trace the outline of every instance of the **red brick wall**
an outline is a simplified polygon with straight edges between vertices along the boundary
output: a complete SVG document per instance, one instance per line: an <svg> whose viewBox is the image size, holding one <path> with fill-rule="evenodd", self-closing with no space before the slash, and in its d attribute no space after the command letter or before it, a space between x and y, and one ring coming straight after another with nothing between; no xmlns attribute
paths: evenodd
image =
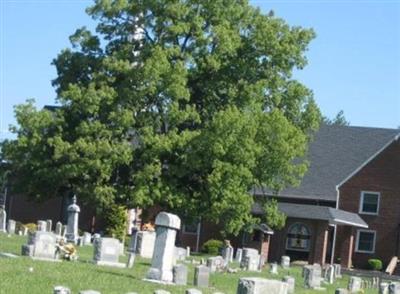
<svg viewBox="0 0 400 294"><path fill-rule="evenodd" d="M360 253L354 252L353 257L353 265L356 267L366 267L368 259L373 258L380 258L384 263L385 267L393 255L399 254L398 249L398 236L400 221L400 140L397 140L388 147L354 176L343 185L340 189L339 208L345 210L357 213L359 212L360 199L361 191L373 191L380 192L380 203L379 214L376 216L360 214L363 220L369 225L369 229L376 230L375 254ZM342 240L341 232L344 229L339 227L337 238L337 253Z"/></svg>

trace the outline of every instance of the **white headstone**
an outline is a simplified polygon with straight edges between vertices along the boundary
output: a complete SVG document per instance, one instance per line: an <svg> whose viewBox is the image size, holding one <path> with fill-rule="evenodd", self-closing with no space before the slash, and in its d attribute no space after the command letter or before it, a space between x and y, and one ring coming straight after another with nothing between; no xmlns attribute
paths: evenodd
<svg viewBox="0 0 400 294"><path fill-rule="evenodd" d="M282 256L281 259L281 266L285 269L291 268L290 267L290 257L288 256Z"/></svg>
<svg viewBox="0 0 400 294"><path fill-rule="evenodd" d="M147 276L148 279L169 282L173 282L173 272L172 272L174 256L176 233L180 229L181 223L180 218L176 215L164 212L160 212L157 216L155 221L156 229L156 238L152 260L152 264Z"/></svg>
<svg viewBox="0 0 400 294"><path fill-rule="evenodd" d="M53 220L49 219L47 220L46 221L46 231L51 232L52 232L52 221Z"/></svg>
<svg viewBox="0 0 400 294"><path fill-rule="evenodd" d="M348 290L352 293L356 293L360 291L361 289L361 285L362 281L361 278L357 277L350 277L349 283L348 286Z"/></svg>
<svg viewBox="0 0 400 294"><path fill-rule="evenodd" d="M37 231L29 234L28 239L28 243L22 246L22 255L26 255L30 256L35 259L40 259L52 261L58 261L56 242L56 235L51 232L41 231Z"/></svg>
<svg viewBox="0 0 400 294"><path fill-rule="evenodd" d="M238 248L236 252L235 261L240 263L242 260L242 249L240 248Z"/></svg>
<svg viewBox="0 0 400 294"><path fill-rule="evenodd" d="M15 234L16 228L16 221L14 220L9 219L7 225L7 230L8 234Z"/></svg>
<svg viewBox="0 0 400 294"><path fill-rule="evenodd" d="M112 266L117 267L125 267L125 264L119 262L120 250L120 243L118 239L110 238L101 238L94 243L94 254L93 259L95 264L100 265Z"/></svg>
<svg viewBox="0 0 400 294"><path fill-rule="evenodd" d="M141 257L146 258L152 258L154 250L154 248L156 237L156 232L150 231L139 231L137 237L137 252Z"/></svg>
<svg viewBox="0 0 400 294"><path fill-rule="evenodd" d="M37 231L39 231L43 232L47 231L47 225L46 221L42 220L38 220L37 223Z"/></svg>
<svg viewBox="0 0 400 294"><path fill-rule="evenodd" d="M55 233L57 236L61 236L62 234L62 224L61 222L57 222L56 225L55 229Z"/></svg>

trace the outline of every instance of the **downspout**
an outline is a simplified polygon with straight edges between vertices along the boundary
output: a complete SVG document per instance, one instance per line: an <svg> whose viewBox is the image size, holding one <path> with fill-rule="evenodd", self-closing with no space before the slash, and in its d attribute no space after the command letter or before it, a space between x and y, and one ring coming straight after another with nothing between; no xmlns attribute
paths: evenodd
<svg viewBox="0 0 400 294"><path fill-rule="evenodd" d="M335 223L334 228L332 244L331 255L331 259L330 263L333 264L334 264L335 256L336 238L337 232L337 226ZM335 187L337 196L336 197L336 209L339 209L339 202L340 194L339 187L337 186Z"/></svg>
<svg viewBox="0 0 400 294"><path fill-rule="evenodd" d="M201 231L201 221L202 221L201 217L200 217L197 229L196 247L196 252L199 252L200 237Z"/></svg>

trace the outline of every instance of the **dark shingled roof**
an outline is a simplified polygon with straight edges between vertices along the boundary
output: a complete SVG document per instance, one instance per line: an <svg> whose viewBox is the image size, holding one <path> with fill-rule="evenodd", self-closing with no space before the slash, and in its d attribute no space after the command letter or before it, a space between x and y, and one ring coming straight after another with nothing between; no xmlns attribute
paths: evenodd
<svg viewBox="0 0 400 294"><path fill-rule="evenodd" d="M399 136L400 131L396 129L391 129L345 126L332 126L322 125L310 144L307 158L310 162L310 166L299 187L285 189L279 193L279 196L284 197L310 199L330 201L336 201L336 186L338 185L364 164L368 160L374 156L397 137ZM263 195L262 190L255 187L253 193L256 195Z"/></svg>
<svg viewBox="0 0 400 294"><path fill-rule="evenodd" d="M331 224L344 225L349 225L359 227L368 228L368 226L362 218L356 213L349 212L342 210L324 206L310 205L287 203L279 203L278 206L280 211L284 213L286 216L294 218L300 218L316 220L322 220L327 221ZM253 205L252 212L255 214L261 214L265 213L259 203L254 203Z"/></svg>

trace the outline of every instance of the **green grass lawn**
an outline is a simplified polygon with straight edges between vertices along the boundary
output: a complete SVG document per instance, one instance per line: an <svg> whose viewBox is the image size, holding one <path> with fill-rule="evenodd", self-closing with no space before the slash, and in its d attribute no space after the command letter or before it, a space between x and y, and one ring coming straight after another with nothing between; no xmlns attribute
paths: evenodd
<svg viewBox="0 0 400 294"><path fill-rule="evenodd" d="M137 258L132 269L121 269L101 266L97 266L91 263L93 252L93 246L79 247L79 260L75 262L54 262L34 261L28 257L10 258L0 258L0 294L19 294L23 293L36 294L52 293L53 287L59 285L69 287L73 293L77 293L81 290L93 289L99 291L103 294L122 294L133 291L142 294L152 294L155 289L164 289L176 294L185 293L185 289L193 287L194 266L189 264L188 286L167 286L146 282L142 280L145 276L150 265L150 260ZM259 277L279 279L286 275L290 275L296 278L296 293L322 293L318 291L314 291L304 288L300 267L293 267L288 270L279 269L279 276L271 276L266 268L262 273L241 271L235 274L223 273L211 274L210 283L210 288L202 289L204 294L213 293L219 291L225 293L236 293L237 284L240 277ZM20 236L9 237L5 234L0 233L0 252L6 252L20 255L21 245L26 243L26 237ZM333 285L326 285L327 293L334 293L335 288L347 286L348 276L344 277ZM369 290L364 293L377 293L376 290ZM121 262L126 262L126 256L121 258Z"/></svg>

